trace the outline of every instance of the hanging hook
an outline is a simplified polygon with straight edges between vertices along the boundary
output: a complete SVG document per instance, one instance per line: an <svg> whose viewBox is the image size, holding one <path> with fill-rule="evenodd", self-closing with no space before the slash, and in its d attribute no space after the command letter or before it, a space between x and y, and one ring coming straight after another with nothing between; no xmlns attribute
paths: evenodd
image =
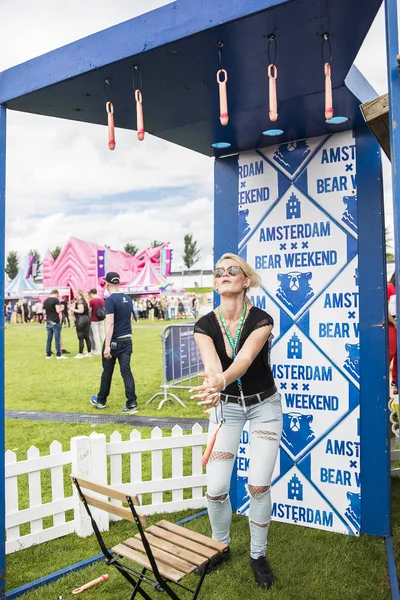
<svg viewBox="0 0 400 600"><path fill-rule="evenodd" d="M276 65L270 64L268 68L269 86L269 114L270 120L274 122L278 119L277 104L277 98L276 83L278 71Z"/></svg>
<svg viewBox="0 0 400 600"><path fill-rule="evenodd" d="M329 33L325 32L322 36L321 55L322 61L325 65L326 62L332 63L332 52ZM328 56L326 56L326 47L328 50Z"/></svg>
<svg viewBox="0 0 400 600"><path fill-rule="evenodd" d="M277 88L276 83L278 72L276 64L277 46L276 38L274 34L270 34L268 37L269 41L268 44L268 56L269 64L268 68L269 88L269 117L272 122L276 122L278 118L277 103ZM274 48L273 58L272 60L271 53L271 49L272 43Z"/></svg>
<svg viewBox="0 0 400 600"><path fill-rule="evenodd" d="M275 34L270 34L268 37L269 42L268 43L268 58L269 64L275 64L276 60L277 52L277 45L276 38ZM273 44L274 49L273 60L271 57L271 48Z"/></svg>
<svg viewBox="0 0 400 600"><path fill-rule="evenodd" d="M143 98L141 89L143 85L142 77L139 65L134 65L133 83L133 87L135 96L136 104L137 130L137 136L139 141L143 141L145 134L144 126L143 105ZM137 87L135 83L135 73L139 78L139 86Z"/></svg>
<svg viewBox="0 0 400 600"><path fill-rule="evenodd" d="M228 80L228 76L227 71L223 68L223 63L222 52L223 42L219 41L217 44L219 49L219 58L220 68L216 75L217 81L219 85L220 111L220 119L221 125L226 126L229 121L228 107L227 98L227 89L226 84Z"/></svg>
<svg viewBox="0 0 400 600"><path fill-rule="evenodd" d="M107 101L109 102L106 102L106 110L108 118L108 146L110 150L114 150L116 145L115 139L114 122L114 109L113 105L111 101Z"/></svg>
<svg viewBox="0 0 400 600"><path fill-rule="evenodd" d="M331 75L331 71L332 53L329 33L325 32L322 36L321 57L324 65L325 87L325 119L328 120L332 119L334 113L333 108L332 86ZM326 47L328 50L328 57L326 51Z"/></svg>
<svg viewBox="0 0 400 600"><path fill-rule="evenodd" d="M145 134L144 125L143 108L142 97L142 93L140 90L136 90L135 93L136 106L137 120L137 136L139 141L143 141Z"/></svg>

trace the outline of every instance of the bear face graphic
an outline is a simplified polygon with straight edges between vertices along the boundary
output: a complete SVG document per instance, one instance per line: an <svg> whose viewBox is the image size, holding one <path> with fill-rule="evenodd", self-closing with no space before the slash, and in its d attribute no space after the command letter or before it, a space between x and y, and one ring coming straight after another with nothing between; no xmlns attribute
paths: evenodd
<svg viewBox="0 0 400 600"><path fill-rule="evenodd" d="M360 376L360 344L353 344L345 343L345 350L347 351L348 355L344 363L343 368L355 379L359 382Z"/></svg>
<svg viewBox="0 0 400 600"><path fill-rule="evenodd" d="M349 505L346 509L345 513L344 513L347 518L352 524L355 528L357 532L360 530L361 505L361 493L347 492L347 500L349 501Z"/></svg>
<svg viewBox="0 0 400 600"><path fill-rule="evenodd" d="M357 233L358 229L357 222L357 194L350 196L344 196L342 200L346 208L342 216L342 221L356 233Z"/></svg>
<svg viewBox="0 0 400 600"><path fill-rule="evenodd" d="M296 412L292 412L283 415L283 426L282 441L289 450L295 455L299 454L309 443L315 439L314 433L311 427L311 423L313 422L313 415L305 415Z"/></svg>
<svg viewBox="0 0 400 600"><path fill-rule="evenodd" d="M278 274L277 276L280 286L276 293L276 297L295 315L308 301L314 294L313 290L310 284L310 280L312 279L312 273L310 272L302 273L297 271L293 271L286 274Z"/></svg>

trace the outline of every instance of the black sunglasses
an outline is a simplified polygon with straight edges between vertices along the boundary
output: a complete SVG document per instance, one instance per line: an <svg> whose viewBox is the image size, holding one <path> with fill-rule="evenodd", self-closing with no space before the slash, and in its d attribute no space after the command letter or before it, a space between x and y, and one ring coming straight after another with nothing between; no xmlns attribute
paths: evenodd
<svg viewBox="0 0 400 600"><path fill-rule="evenodd" d="M222 267L217 267L215 268L213 273L215 278L221 278L224 274L226 272L231 276L235 277L236 276L241 272L245 274L241 267L234 265L232 265L226 268L226 269Z"/></svg>

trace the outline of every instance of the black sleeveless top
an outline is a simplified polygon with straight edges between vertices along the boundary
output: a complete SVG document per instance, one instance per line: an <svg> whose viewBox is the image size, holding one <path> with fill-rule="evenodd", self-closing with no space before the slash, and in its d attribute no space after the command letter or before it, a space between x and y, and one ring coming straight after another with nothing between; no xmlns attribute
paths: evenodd
<svg viewBox="0 0 400 600"><path fill-rule="evenodd" d="M274 386L274 381L270 365L270 344L273 337L271 334L259 353L255 358L245 374L241 378L244 396L247 396L265 391ZM194 332L211 337L222 365L223 371L227 370L234 360L227 355L223 333L219 322L213 310L198 320L195 325ZM244 323L238 343L237 352L242 348L245 342L251 333L258 328L273 325L273 319L269 314L262 310L253 306L250 310ZM239 389L236 381L226 387L225 393L230 395L239 396Z"/></svg>

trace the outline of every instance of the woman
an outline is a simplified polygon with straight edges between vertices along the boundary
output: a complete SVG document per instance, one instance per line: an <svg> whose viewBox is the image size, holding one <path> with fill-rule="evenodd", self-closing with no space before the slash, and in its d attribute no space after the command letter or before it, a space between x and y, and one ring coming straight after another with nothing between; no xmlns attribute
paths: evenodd
<svg viewBox="0 0 400 600"><path fill-rule="evenodd" d="M82 290L78 290L76 294L75 303L73 307L73 310L75 317L76 330L79 342L79 352L75 357L76 359L80 359L84 357L83 351L84 347L84 341L86 342L87 350L87 354L84 356L92 356L91 352L90 331L91 321L89 315L89 307Z"/></svg>
<svg viewBox="0 0 400 600"><path fill-rule="evenodd" d="M396 284L395 271L387 285L388 309L388 330L389 352L389 368L393 360L391 377L392 381L391 385L393 394L398 394L398 366L397 343L397 333L396 310Z"/></svg>
<svg viewBox="0 0 400 600"><path fill-rule="evenodd" d="M214 287L221 297L220 306L198 320L195 326L195 338L205 367L203 384L193 389L196 393L192 398L201 398L199 404L212 409L210 418L209 437L214 433L219 422L223 422L207 465L207 495L208 511L214 539L229 544L232 513L229 497L230 478L244 424L249 419L251 456L248 477L248 490L250 498L249 520L251 540L250 560L256 582L260 587L269 588L275 579L265 554L271 513L270 485L282 431L282 413L280 396L275 386L269 362L269 352L273 319L264 311L252 306L247 296L248 288L259 286L260 280L256 272L239 256L227 253L218 262L214 271ZM230 557L230 548L211 562L208 573Z"/></svg>

